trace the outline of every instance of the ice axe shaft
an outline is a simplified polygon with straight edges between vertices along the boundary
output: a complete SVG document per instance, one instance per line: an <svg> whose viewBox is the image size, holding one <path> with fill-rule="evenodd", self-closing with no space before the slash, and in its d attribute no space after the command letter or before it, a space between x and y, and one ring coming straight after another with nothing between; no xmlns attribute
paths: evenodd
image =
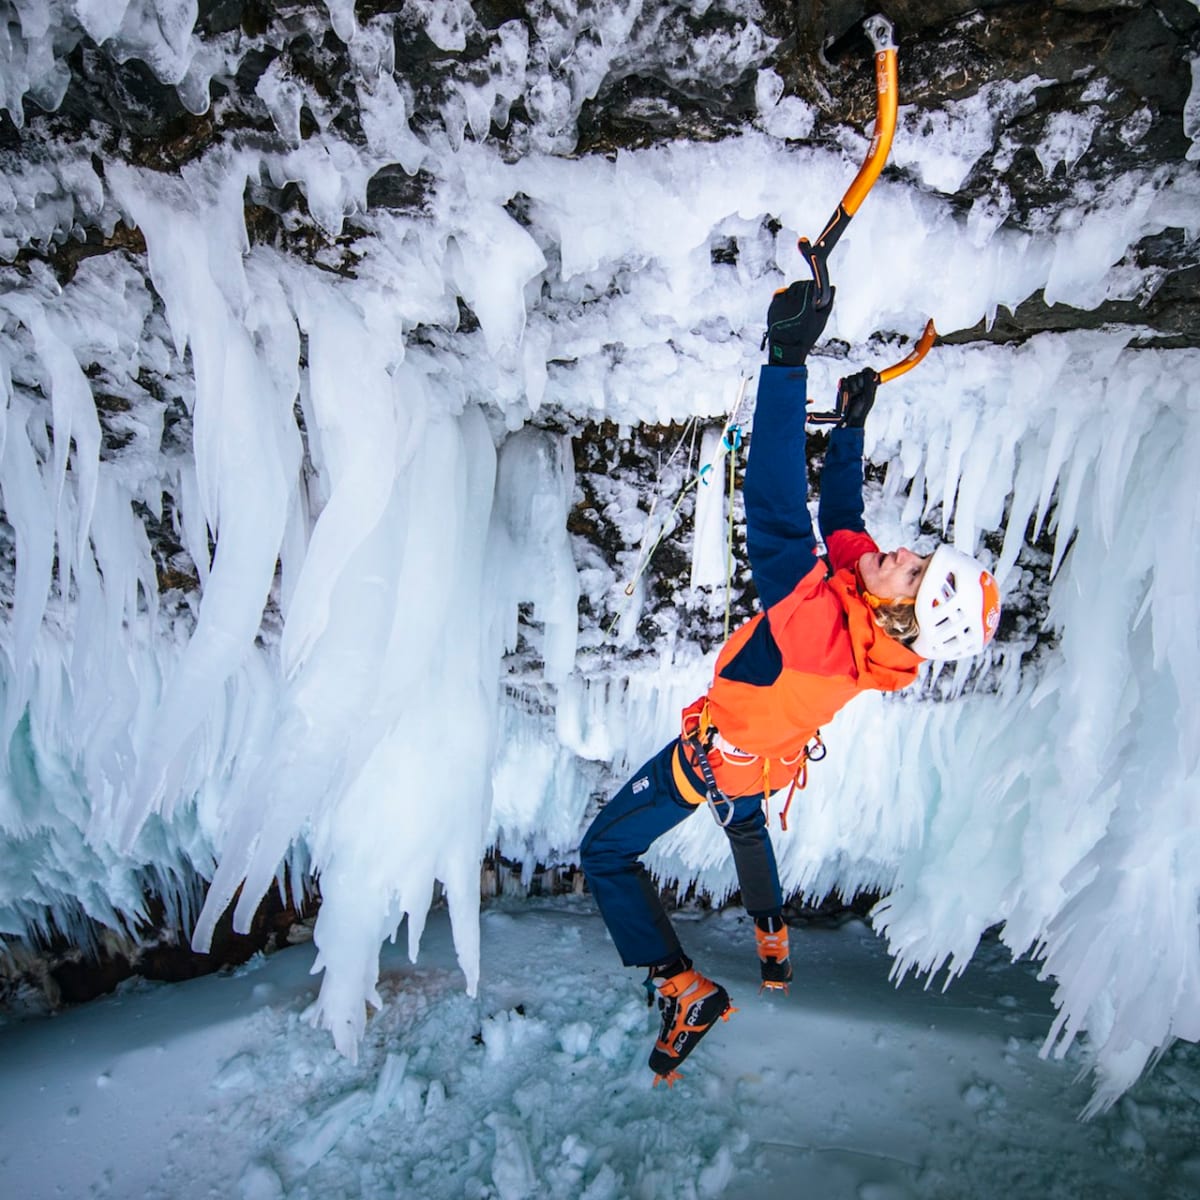
<svg viewBox="0 0 1200 1200"><path fill-rule="evenodd" d="M865 160L824 229L814 242L800 237L798 247L812 274L815 286L815 306L824 309L831 303L832 297L826 260L878 178L888 157L895 130L898 100L897 50L892 23L880 13L863 21L862 26L874 49L877 109L874 134Z"/></svg>

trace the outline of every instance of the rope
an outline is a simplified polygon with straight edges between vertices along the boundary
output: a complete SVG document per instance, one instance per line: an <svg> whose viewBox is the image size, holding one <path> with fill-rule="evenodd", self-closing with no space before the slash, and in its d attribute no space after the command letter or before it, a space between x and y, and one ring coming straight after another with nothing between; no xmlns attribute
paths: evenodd
<svg viewBox="0 0 1200 1200"><path fill-rule="evenodd" d="M670 529L679 510L690 489L700 482L702 475L698 472L691 475L680 491L672 507L653 542L648 547L644 536L642 549L632 577L624 589L625 597L631 598L641 577L648 567L658 547ZM660 464L656 482L661 482L663 471L670 466L676 455L691 431L691 446L688 453L689 462L695 449L695 437L699 424L695 416L689 419L679 440L665 464ZM628 608L627 602L615 614L605 630L604 636L606 640L610 638ZM662 493L660 488L653 497L646 519L647 536L652 527L653 516Z"/></svg>
<svg viewBox="0 0 1200 1200"><path fill-rule="evenodd" d="M728 639L731 619L731 585L733 570L733 510L736 487L736 452L742 445L743 431L740 423L749 377L743 375L740 379L738 395L722 433L720 448L729 460L728 516L726 536L724 635ZM662 494L661 487L656 491L647 514L646 534L633 575L624 588L625 597L632 599L639 581L649 566L659 546L670 530L688 492L700 482L704 482L715 464L709 463L701 466L682 486L671 509L651 544L646 540L653 525L653 517ZM699 420L694 416L689 419L679 440L665 464L659 464L656 482L660 483L664 472L671 464L691 432L691 445L687 456L690 462L695 449ZM628 609L627 601L614 615L604 631L605 640L610 638Z"/></svg>
<svg viewBox="0 0 1200 1200"><path fill-rule="evenodd" d="M734 509L736 474L736 450L741 441L740 427L736 427L738 432L736 445L731 446L727 453L729 472L728 511L725 565L725 590L724 639L728 641L730 630L731 602L733 562Z"/></svg>
<svg viewBox="0 0 1200 1200"><path fill-rule="evenodd" d="M698 422L695 416L689 418L679 439L665 464L660 463L656 472L656 490L647 514L646 523L647 533L653 526L653 517L662 494L661 485L663 473L671 465L691 431L691 443L688 454L689 463L695 450L695 439ZM672 520L687 489L686 485L657 538L647 551L644 536L642 550L632 579L625 589L626 596L632 596L637 582L655 552Z"/></svg>

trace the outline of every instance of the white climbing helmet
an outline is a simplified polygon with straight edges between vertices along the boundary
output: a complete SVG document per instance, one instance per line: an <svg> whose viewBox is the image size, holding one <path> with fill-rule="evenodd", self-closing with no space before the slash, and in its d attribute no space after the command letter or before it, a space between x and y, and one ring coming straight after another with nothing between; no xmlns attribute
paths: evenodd
<svg viewBox="0 0 1200 1200"><path fill-rule="evenodd" d="M916 596L914 610L920 630L910 649L927 660L954 660L977 654L990 642L997 629L1001 609L998 586L994 577L980 562L947 544L942 544L933 554Z"/></svg>

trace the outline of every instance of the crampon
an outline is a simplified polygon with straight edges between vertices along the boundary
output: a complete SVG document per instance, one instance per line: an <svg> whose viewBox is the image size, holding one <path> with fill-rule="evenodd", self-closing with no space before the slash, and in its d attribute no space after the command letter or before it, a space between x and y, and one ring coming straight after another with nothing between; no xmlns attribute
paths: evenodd
<svg viewBox="0 0 1200 1200"><path fill-rule="evenodd" d="M681 1076L677 1068L718 1019L727 1020L735 1010L725 989L694 970L689 969L655 983L662 1017L662 1029L649 1058L649 1065L655 1074L654 1087L664 1080L670 1088Z"/></svg>

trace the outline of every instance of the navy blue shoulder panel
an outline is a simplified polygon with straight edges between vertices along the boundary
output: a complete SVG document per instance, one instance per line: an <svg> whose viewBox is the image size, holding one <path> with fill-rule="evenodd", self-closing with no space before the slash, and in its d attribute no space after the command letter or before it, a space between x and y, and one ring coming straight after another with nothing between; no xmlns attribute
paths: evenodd
<svg viewBox="0 0 1200 1200"><path fill-rule="evenodd" d="M768 619L764 617L738 652L720 671L720 677L730 681L765 687L775 682L783 670L782 654L772 633Z"/></svg>

